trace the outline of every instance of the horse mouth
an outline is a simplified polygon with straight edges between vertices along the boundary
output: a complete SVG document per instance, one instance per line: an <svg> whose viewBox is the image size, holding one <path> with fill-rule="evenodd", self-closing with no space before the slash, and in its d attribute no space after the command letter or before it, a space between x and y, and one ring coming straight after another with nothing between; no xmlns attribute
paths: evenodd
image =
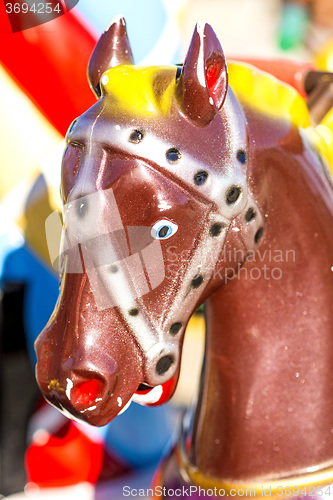
<svg viewBox="0 0 333 500"><path fill-rule="evenodd" d="M133 396L132 399L136 403L145 405L148 404L156 404L160 400L163 393L163 389L162 384L154 387L148 385L142 382L138 387Z"/></svg>
<svg viewBox="0 0 333 500"><path fill-rule="evenodd" d="M155 387L153 387L148 385L144 383L140 383L140 384L137 389L136 393L142 394L146 394L147 393Z"/></svg>

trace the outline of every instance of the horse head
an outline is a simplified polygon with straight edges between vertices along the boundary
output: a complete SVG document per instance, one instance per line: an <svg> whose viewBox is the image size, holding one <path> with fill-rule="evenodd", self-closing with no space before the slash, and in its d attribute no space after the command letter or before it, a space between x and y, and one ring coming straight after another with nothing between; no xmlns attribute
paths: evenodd
<svg viewBox="0 0 333 500"><path fill-rule="evenodd" d="M100 38L91 59L88 72L91 86L99 101L72 123L66 136L67 144L62 164L63 230L60 263L60 296L52 316L36 342L38 382L46 398L61 410L94 425L103 425L119 413L131 399L147 404L159 404L169 399L174 392L179 374L183 337L188 320L197 307L219 286L227 273L244 260L248 251L257 247L263 231L263 219L248 187L247 168L250 161L246 120L241 107L228 84L227 66L221 46L211 27L204 23L196 27L183 66L134 67L124 20L118 17ZM235 260L228 255L227 248L239 249L241 257Z"/></svg>

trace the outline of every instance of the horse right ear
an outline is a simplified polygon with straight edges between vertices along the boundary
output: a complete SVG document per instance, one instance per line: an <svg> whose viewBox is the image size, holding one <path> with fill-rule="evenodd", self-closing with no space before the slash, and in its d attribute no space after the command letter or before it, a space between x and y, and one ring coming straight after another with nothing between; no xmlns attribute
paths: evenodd
<svg viewBox="0 0 333 500"><path fill-rule="evenodd" d="M97 98L101 97L101 92L99 83L102 75L106 70L116 66L126 64L133 65L134 61L127 33L125 19L121 15L112 20L108 27L100 38L91 56L88 67L88 79L91 87Z"/></svg>
<svg viewBox="0 0 333 500"><path fill-rule="evenodd" d="M200 23L195 29L188 52L186 56L182 71L176 85L176 99L184 115L201 127L209 124L223 104L227 93L228 83L227 67L223 51L219 41L215 33L210 25L206 23Z"/></svg>

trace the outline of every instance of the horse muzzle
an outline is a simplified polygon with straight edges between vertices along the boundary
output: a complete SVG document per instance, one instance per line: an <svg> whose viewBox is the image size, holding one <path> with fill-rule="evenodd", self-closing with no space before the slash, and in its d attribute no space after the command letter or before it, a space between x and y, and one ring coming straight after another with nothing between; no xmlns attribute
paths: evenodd
<svg viewBox="0 0 333 500"><path fill-rule="evenodd" d="M83 421L93 425L100 426L104 425L114 418L126 405L142 381L141 361L136 352L128 353L133 362L129 367L122 362L118 362L107 353L102 350L101 346L83 346L78 345L76 350L69 355L65 354L63 346L57 345L54 339L54 324L44 330L37 340L35 346L37 355L36 378L42 392L47 401L71 418Z"/></svg>

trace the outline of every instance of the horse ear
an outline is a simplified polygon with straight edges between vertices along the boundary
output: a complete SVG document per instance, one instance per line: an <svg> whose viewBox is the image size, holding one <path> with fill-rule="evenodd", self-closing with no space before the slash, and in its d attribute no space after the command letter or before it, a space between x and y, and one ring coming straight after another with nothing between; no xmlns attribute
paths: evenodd
<svg viewBox="0 0 333 500"><path fill-rule="evenodd" d="M227 93L228 83L227 67L223 51L219 41L215 33L210 25L206 23L201 23L196 26L186 58L179 78L176 87L176 98L183 113L201 127L209 124L223 104Z"/></svg>
<svg viewBox="0 0 333 500"><path fill-rule="evenodd" d="M134 61L127 33L125 19L121 15L112 20L108 27L100 38L91 56L88 67L88 79L91 87L97 98L101 97L101 92L99 83L102 75L107 69L120 65L127 64L134 65Z"/></svg>

